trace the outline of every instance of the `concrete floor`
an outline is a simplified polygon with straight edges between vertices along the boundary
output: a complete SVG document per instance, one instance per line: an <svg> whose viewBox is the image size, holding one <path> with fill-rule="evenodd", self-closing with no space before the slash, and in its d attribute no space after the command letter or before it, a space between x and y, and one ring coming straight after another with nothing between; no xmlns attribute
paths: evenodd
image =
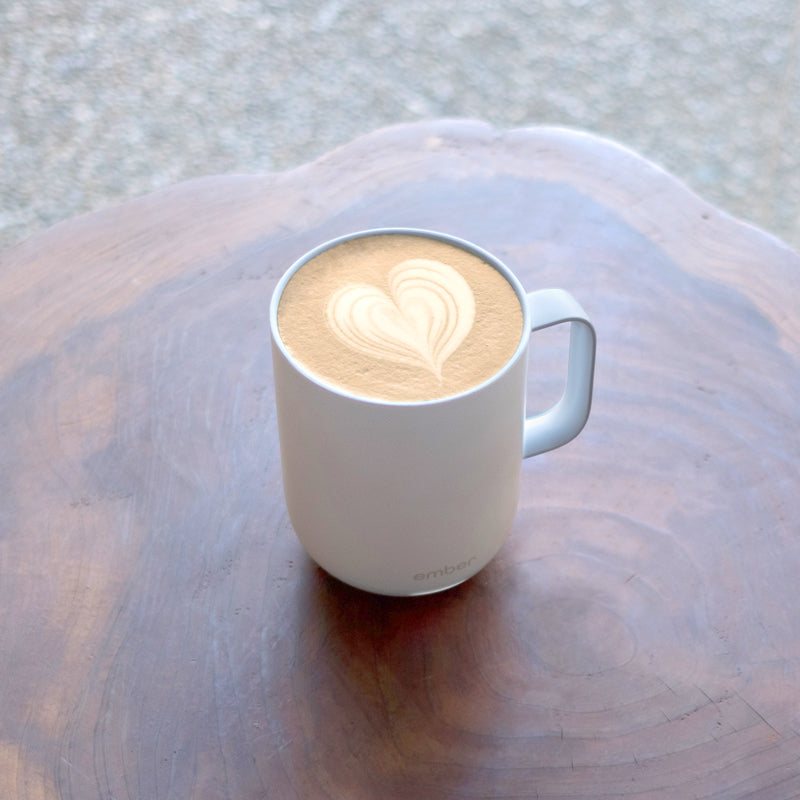
<svg viewBox="0 0 800 800"><path fill-rule="evenodd" d="M617 139L677 174L708 200L800 247L800 0L399 0L395 3L354 0L126 0L0 0L0 250L62 219L198 175L281 170L303 163L358 135L395 122L442 117L476 117L503 128L539 124L575 126Z"/></svg>

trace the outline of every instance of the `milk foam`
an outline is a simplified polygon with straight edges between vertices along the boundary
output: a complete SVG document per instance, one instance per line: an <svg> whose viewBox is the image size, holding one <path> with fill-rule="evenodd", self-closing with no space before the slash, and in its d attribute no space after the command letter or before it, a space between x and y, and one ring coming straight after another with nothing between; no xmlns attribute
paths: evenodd
<svg viewBox="0 0 800 800"><path fill-rule="evenodd" d="M439 261L427 259L409 259L396 265L388 274L389 294L370 284L348 284L337 291L328 302L326 316L332 331L347 346L367 356L428 369L442 382L442 366L458 348L472 329L475 316L475 299L469 284L453 267Z"/></svg>
<svg viewBox="0 0 800 800"><path fill-rule="evenodd" d="M509 361L522 341L523 315L520 298L503 273L472 252L431 237L394 233L352 238L328 248L304 263L286 283L278 304L278 329L286 351L318 380L360 397L399 402L427 401L457 395L491 378Z"/></svg>

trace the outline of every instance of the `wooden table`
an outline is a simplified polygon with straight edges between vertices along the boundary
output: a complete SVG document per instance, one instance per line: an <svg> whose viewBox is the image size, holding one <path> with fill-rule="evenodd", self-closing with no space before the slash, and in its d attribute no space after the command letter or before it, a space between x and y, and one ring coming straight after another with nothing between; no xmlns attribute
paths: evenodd
<svg viewBox="0 0 800 800"><path fill-rule="evenodd" d="M0 798L447 800L453 798L749 798L784 800L800 796L800 427L800 258L781 243L724 215L652 164L606 140L551 128L499 132L478 123L437 122L381 130L294 171L277 175L208 177L56 226L5 254L0 263ZM288 522L282 496L266 310L276 279L303 251L337 234L384 224L433 228L468 238L506 260L529 289L560 285L579 298L597 325L599 343L595 403L589 425L573 444L524 463L520 509L511 537L495 561L474 579L444 594L405 600L366 595L328 578L305 557ZM544 406L562 385L563 341L556 332L538 334L530 384L531 406Z"/></svg>

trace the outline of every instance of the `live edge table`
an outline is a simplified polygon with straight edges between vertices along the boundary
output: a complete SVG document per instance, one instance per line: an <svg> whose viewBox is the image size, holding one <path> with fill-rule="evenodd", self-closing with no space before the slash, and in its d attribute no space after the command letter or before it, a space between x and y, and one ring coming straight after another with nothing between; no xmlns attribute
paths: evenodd
<svg viewBox="0 0 800 800"><path fill-rule="evenodd" d="M579 133L545 128L499 132L479 122L419 123L378 131L290 173L198 179L53 227L1 256L0 273L0 797L12 799L441 800L483 798L743 798L788 800L800 794L800 257L780 242L721 213L668 174L614 143ZM304 555L285 512L274 409L267 309L278 276L303 252L337 234L381 226L419 226L465 237L501 257L529 289L562 286L581 300L599 333L595 399L589 425L570 445L523 463L520 507L510 538L494 561L473 579L443 594L411 599L373 597L329 578ZM544 409L562 388L565 342L557 329L535 335L528 406Z"/></svg>

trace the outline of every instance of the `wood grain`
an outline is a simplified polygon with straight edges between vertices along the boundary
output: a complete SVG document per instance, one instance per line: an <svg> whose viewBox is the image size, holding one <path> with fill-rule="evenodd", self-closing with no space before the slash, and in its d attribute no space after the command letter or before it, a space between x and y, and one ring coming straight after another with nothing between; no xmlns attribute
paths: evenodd
<svg viewBox="0 0 800 800"><path fill-rule="evenodd" d="M0 675L0 796L28 800L112 798L403 798L749 798L787 800L800 796L800 621L796 599L799 545L800 257L779 242L718 212L660 169L614 144L585 134L546 128L499 132L482 124L445 121L385 129L284 175L209 177L52 228L0 257ZM337 234L385 225L428 227L467 238L502 258L530 289L559 285L579 297L596 324L599 342L595 402L589 425L571 445L524 463L520 509L511 538L494 562L470 582L439 596L395 600L362 594L330 579L305 558L284 512L273 404L266 307L277 278L303 251ZM529 404L543 407L562 385L563 340L544 331L533 356Z"/></svg>

